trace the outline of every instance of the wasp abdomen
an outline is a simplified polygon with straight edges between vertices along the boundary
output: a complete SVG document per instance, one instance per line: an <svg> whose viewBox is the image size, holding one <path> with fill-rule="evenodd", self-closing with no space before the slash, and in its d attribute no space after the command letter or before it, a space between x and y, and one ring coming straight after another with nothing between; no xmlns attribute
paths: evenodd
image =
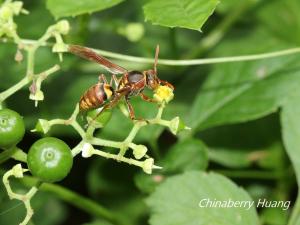
<svg viewBox="0 0 300 225"><path fill-rule="evenodd" d="M109 85L107 84L99 83L89 88L82 96L80 100L79 105L81 111L86 110L94 109L99 107L103 105L108 99L110 99L114 92L113 88Z"/></svg>

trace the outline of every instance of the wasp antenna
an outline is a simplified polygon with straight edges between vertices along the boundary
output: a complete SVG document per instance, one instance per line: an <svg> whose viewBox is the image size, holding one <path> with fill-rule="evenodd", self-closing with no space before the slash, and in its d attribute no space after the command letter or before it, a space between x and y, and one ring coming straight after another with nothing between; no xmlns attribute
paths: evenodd
<svg viewBox="0 0 300 225"><path fill-rule="evenodd" d="M159 45L157 45L156 48L155 56L154 67L155 74L157 74L157 67L158 61L159 49Z"/></svg>

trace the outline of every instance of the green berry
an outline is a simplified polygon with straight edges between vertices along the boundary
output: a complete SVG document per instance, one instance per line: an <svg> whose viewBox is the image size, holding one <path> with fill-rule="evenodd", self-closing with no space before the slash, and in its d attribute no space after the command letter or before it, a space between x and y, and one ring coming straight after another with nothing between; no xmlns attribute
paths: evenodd
<svg viewBox="0 0 300 225"><path fill-rule="evenodd" d="M25 133L25 127L23 119L18 113L12 110L8 109L4 109L0 110L0 148L2 148L6 149L15 145L19 143L22 139Z"/></svg>
<svg viewBox="0 0 300 225"><path fill-rule="evenodd" d="M67 144L61 140L53 137L47 137L39 140L34 143L31 147L28 153L27 160L28 167L31 173L36 177L43 181L48 182L56 182L61 180L67 176L70 171L72 167L73 162L73 158L71 152L71 150Z"/></svg>

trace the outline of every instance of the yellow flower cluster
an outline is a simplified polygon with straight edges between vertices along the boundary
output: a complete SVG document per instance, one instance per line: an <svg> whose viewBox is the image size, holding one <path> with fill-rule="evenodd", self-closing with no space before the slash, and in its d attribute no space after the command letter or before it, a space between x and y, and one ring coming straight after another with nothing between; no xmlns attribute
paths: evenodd
<svg viewBox="0 0 300 225"><path fill-rule="evenodd" d="M162 103L163 102L167 103L173 99L174 98L174 94L172 89L170 87L166 86L160 86L154 90L154 94L153 96L156 101L157 99L157 101Z"/></svg>

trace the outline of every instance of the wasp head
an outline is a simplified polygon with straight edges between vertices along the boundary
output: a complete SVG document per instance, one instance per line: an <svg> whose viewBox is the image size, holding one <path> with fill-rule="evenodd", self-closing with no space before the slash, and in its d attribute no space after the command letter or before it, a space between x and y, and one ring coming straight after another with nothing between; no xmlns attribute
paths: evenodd
<svg viewBox="0 0 300 225"><path fill-rule="evenodd" d="M159 47L157 44L155 55L154 64L154 68L149 70L145 71L146 77L146 81L148 88L153 89L151 90L156 90L161 84L165 85L169 87L173 90L174 90L174 86L166 81L160 80L157 76L157 67L158 61Z"/></svg>
<svg viewBox="0 0 300 225"><path fill-rule="evenodd" d="M157 76L155 71L151 69L151 70L146 71L146 79L147 87L150 89L154 90L159 86L160 82L160 81Z"/></svg>

